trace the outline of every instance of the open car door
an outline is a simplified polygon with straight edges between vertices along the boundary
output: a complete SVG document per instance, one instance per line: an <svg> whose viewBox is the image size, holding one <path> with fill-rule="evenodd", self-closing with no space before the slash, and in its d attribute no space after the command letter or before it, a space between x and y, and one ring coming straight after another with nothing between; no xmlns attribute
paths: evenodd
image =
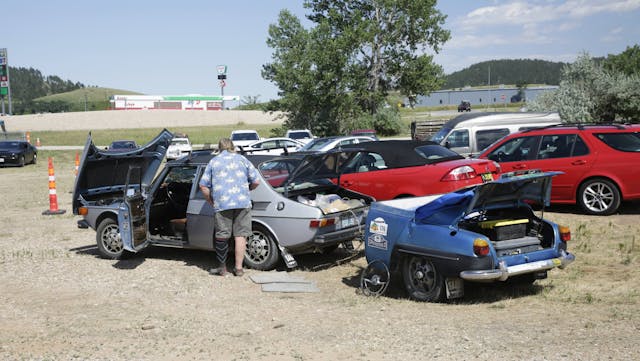
<svg viewBox="0 0 640 361"><path fill-rule="evenodd" d="M131 252L136 252L146 247L148 243L147 230L148 232L148 226L145 202L145 197L143 196L142 179L142 169L139 167L131 166L128 171L124 191L125 193L123 199L118 209L118 221L124 249Z"/></svg>

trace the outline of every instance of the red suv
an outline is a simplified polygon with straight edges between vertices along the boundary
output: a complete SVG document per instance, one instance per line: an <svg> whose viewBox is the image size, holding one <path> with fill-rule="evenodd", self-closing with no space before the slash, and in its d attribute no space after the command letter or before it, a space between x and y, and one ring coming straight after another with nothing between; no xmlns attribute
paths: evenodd
<svg viewBox="0 0 640 361"><path fill-rule="evenodd" d="M543 128L533 129L511 134L494 143L482 152L478 157L498 161L503 172L533 169L540 169L544 171L561 171L565 174L554 177L551 194L551 202L563 204L579 204L587 214L600 215L608 215L617 211L622 200L633 200L640 199L640 125L609 124L605 125L574 125L562 124Z"/></svg>

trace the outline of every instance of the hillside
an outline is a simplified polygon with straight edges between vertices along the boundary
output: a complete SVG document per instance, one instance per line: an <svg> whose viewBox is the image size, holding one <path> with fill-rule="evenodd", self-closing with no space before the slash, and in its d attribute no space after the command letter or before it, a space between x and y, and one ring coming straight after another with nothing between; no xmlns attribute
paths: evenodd
<svg viewBox="0 0 640 361"><path fill-rule="evenodd" d="M121 94L125 95L130 94L142 94L140 93L117 89L96 87L87 87L66 92L55 94L37 98L32 101L43 106L46 104L50 104L54 106L57 104L66 104L68 111L101 110L109 109L109 98L115 94Z"/></svg>
<svg viewBox="0 0 640 361"><path fill-rule="evenodd" d="M494 60L478 63L462 70L450 74L446 76L446 82L441 89L447 89L462 88L468 86L475 87L488 85L490 72L491 78L491 85L504 84L537 84L558 85L560 81L561 72L566 63L527 59L504 59L502 60Z"/></svg>

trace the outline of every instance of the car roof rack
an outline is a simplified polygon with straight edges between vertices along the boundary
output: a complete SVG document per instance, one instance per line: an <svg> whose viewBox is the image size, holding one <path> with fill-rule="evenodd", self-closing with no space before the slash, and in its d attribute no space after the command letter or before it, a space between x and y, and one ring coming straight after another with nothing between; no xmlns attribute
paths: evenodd
<svg viewBox="0 0 640 361"><path fill-rule="evenodd" d="M576 123L563 123L548 125L546 126L527 129L522 131L523 134L528 132L546 129L560 127L575 127L580 130L583 130L588 127L607 126L614 127L621 130L626 129L625 126L633 125L630 123L618 123L614 122L608 123Z"/></svg>

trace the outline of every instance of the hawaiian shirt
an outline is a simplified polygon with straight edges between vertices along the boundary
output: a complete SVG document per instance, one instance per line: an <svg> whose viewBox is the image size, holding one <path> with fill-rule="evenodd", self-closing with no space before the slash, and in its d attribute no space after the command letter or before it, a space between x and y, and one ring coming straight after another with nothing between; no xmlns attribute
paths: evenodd
<svg viewBox="0 0 640 361"><path fill-rule="evenodd" d="M231 209L237 209L250 208L251 204L249 184L254 183L258 181L258 172L251 162L242 155L230 152L225 150L210 160L199 183L199 185L209 188L214 202L214 210L219 211Z"/></svg>

